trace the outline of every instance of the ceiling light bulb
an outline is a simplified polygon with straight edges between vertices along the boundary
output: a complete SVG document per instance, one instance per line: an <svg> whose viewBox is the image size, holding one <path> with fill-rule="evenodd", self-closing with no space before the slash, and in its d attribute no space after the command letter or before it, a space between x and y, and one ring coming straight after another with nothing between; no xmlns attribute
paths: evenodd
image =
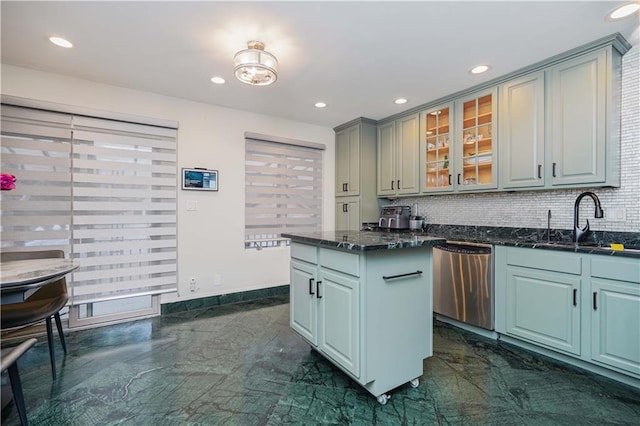
<svg viewBox="0 0 640 426"><path fill-rule="evenodd" d="M65 39L60 37L53 36L48 39L52 42L52 43L60 47L66 48L70 48L74 46L73 45L72 43Z"/></svg>
<svg viewBox="0 0 640 426"><path fill-rule="evenodd" d="M407 103L407 99L403 98L399 98L395 100L394 103L399 105Z"/></svg>
<svg viewBox="0 0 640 426"><path fill-rule="evenodd" d="M213 83L218 84L224 84L226 82L224 78L220 77L212 77L211 80Z"/></svg>
<svg viewBox="0 0 640 426"><path fill-rule="evenodd" d="M640 3L636 2L631 2L633 3L628 3L618 7L612 11L607 15L607 20L617 20L622 19L631 15L639 10L640 10Z"/></svg>
<svg viewBox="0 0 640 426"><path fill-rule="evenodd" d="M315 102L315 107L320 108L324 108L328 105L326 103L322 102L317 102L316 104Z"/></svg>
<svg viewBox="0 0 640 426"><path fill-rule="evenodd" d="M476 66L470 70L470 73L475 74L480 74L485 72L490 69L488 65L479 65L477 66Z"/></svg>

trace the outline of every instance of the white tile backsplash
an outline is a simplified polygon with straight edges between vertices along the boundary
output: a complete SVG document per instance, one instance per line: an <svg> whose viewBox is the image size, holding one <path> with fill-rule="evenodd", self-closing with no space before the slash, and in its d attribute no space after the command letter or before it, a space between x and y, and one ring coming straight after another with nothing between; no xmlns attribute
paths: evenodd
<svg viewBox="0 0 640 426"><path fill-rule="evenodd" d="M420 214L426 216L429 223L464 225L547 228L547 210L552 212L551 227L559 229L571 229L573 225L573 214L575 198L582 192L590 190L596 193L600 199L606 216L608 208L625 209L626 221L610 221L603 219L595 219L593 202L588 198L582 199L580 213L580 225L584 227L585 219L589 219L591 229L601 231L640 232L640 47L635 46L623 56L621 103L621 186L617 188L586 188L566 190L530 191L511 193L494 193L426 196L398 199L393 204L418 205Z"/></svg>

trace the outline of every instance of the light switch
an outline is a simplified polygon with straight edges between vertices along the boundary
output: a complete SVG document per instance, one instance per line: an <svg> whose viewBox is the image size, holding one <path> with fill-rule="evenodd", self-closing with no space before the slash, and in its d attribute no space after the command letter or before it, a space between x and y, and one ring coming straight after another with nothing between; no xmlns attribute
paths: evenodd
<svg viewBox="0 0 640 426"><path fill-rule="evenodd" d="M193 200L186 202L186 210L189 211L197 211L198 209L197 201Z"/></svg>

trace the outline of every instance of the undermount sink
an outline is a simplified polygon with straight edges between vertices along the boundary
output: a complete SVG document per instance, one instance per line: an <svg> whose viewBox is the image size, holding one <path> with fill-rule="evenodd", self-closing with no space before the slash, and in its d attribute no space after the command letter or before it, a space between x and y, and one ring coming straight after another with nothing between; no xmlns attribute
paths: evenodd
<svg viewBox="0 0 640 426"><path fill-rule="evenodd" d="M591 248L601 250L612 251L612 250L609 244L602 244L591 242L582 242L578 243L567 241L541 241L535 245L542 246L560 247L573 249L582 247L587 248ZM636 253L640 253L640 247L636 246L624 246L624 251L632 252Z"/></svg>

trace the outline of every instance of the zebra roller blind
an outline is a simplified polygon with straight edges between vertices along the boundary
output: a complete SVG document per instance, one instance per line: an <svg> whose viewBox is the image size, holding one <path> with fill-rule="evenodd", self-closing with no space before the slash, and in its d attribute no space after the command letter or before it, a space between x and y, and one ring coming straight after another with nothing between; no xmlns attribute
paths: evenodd
<svg viewBox="0 0 640 426"><path fill-rule="evenodd" d="M250 138L246 138L245 144L245 248L260 248L280 245L282 232L307 232L320 231L322 224L322 149Z"/></svg>
<svg viewBox="0 0 640 426"><path fill-rule="evenodd" d="M66 245L66 251L82 265L69 279L72 304L79 304L177 291L176 214L176 130L167 128L66 114L66 139L61 137L44 139L30 121L34 110L2 106L2 172L17 175L16 190L2 193L2 250L42 249L42 245ZM37 204L27 208L27 203L38 203L43 196L60 198L60 206L39 209ZM17 118L5 121L5 108L23 113L20 129L12 127ZM67 235L52 234L54 229L64 228L62 221L51 218L67 216ZM19 217L27 210L31 211L29 229L21 224ZM55 186L48 177L55 172L48 169L55 170L58 187L54 193L46 188ZM34 174L34 159L47 171ZM5 242L5 232L13 237ZM28 148L37 151L29 156ZM50 131L59 130L56 124ZM46 151L40 146L46 143Z"/></svg>

